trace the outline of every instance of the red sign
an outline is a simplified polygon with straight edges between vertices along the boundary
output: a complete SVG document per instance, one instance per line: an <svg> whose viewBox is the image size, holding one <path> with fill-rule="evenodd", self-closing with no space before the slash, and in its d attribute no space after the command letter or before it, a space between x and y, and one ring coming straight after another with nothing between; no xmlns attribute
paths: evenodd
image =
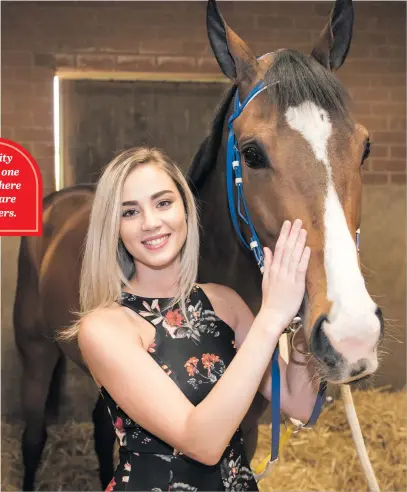
<svg viewBox="0 0 407 492"><path fill-rule="evenodd" d="M37 164L33 158L25 149L15 142L0 137L0 236L25 236L42 235L42 178Z"/></svg>

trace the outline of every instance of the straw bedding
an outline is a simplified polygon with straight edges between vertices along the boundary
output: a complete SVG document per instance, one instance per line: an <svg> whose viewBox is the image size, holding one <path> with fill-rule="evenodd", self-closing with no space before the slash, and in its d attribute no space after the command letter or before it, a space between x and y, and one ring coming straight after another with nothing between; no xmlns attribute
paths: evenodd
<svg viewBox="0 0 407 492"><path fill-rule="evenodd" d="M343 408L342 402L338 399L325 408L316 427L311 430L303 430L292 437L282 451L279 461L268 477L259 483L261 492L272 491L366 491L367 489ZM372 390L363 392L352 392L369 455L382 492L397 492L406 490L406 391L390 392L382 390ZM49 438L43 455L42 463L37 475L37 490L100 490L97 462L93 448L93 426L89 423L69 422L65 424L51 425L48 429ZM21 491L22 471L20 444L21 424L12 424L2 420L2 491ZM260 428L259 444L252 465L256 464L268 454L270 447L270 427L263 424Z"/></svg>

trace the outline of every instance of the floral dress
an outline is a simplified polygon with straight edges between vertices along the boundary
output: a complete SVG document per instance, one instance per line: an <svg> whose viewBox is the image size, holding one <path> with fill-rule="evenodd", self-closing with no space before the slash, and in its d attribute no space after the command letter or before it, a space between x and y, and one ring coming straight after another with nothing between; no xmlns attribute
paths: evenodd
<svg viewBox="0 0 407 492"><path fill-rule="evenodd" d="M125 414L116 404L103 386L101 393L108 407L120 446L119 451L120 459L113 478L105 491L151 491L155 492L202 491L259 491L251 470L244 450L242 433L240 427L236 431L218 463L212 466L205 465L184 455L140 426ZM120 300L121 304L130 308L154 325L156 329L155 339L148 349L149 354L163 370L179 387L190 401L196 406L205 398L227 368L236 353L234 331L216 315L209 300L200 286L195 286L187 302L187 310L190 323L188 327L178 305L168 310L161 309L169 299L144 298L123 292Z"/></svg>

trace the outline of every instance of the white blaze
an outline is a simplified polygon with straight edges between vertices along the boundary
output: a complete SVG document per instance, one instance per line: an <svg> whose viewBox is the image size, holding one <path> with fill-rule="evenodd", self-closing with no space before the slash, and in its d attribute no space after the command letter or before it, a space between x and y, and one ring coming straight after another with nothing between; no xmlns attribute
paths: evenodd
<svg viewBox="0 0 407 492"><path fill-rule="evenodd" d="M297 107L290 107L286 113L286 121L291 128L299 132L309 144L316 158L323 163L327 172L327 194L325 198L324 224L325 228L325 240L324 257L327 280L327 297L333 303L329 316L329 323L324 324L324 330L334 344L348 338L355 338L372 340L372 345L377 341L377 337L371 335L378 335L380 327L379 322L375 314L376 306L367 292L363 278L359 269L356 245L350 233L343 210L332 179L332 171L327 154L328 142L332 131L332 127L328 113L311 102L305 102Z"/></svg>

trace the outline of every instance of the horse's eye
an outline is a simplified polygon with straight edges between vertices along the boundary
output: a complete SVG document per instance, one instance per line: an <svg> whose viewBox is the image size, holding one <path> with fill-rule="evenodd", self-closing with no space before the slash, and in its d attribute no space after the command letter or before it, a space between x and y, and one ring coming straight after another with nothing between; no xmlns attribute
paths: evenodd
<svg viewBox="0 0 407 492"><path fill-rule="evenodd" d="M246 148L242 151L246 164L251 168L259 168L266 167L266 160L260 151L255 147L251 146Z"/></svg>
<svg viewBox="0 0 407 492"><path fill-rule="evenodd" d="M370 149L371 145L370 140L367 140L366 144L365 145L364 152L362 158L362 163L369 157L370 153Z"/></svg>

